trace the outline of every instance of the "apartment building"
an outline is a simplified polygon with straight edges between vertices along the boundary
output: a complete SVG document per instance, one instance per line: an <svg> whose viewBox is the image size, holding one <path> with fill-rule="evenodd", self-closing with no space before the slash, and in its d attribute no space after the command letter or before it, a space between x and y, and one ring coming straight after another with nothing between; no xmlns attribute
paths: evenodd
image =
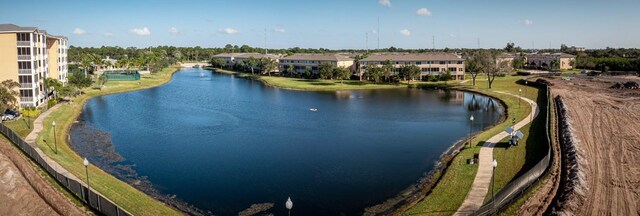
<svg viewBox="0 0 640 216"><path fill-rule="evenodd" d="M0 24L0 81L9 80L13 80L20 83L19 91L21 96L18 99L20 107L38 107L45 103L52 91L45 86L45 78L54 78L66 84L68 70L67 65L67 57L68 41L67 37L50 35L44 30L39 29L35 27L23 27L10 24Z"/></svg>
<svg viewBox="0 0 640 216"><path fill-rule="evenodd" d="M242 53L223 53L212 56L215 58L220 58L224 60L225 60L227 68L228 67L232 67L235 63L235 57L241 54Z"/></svg>
<svg viewBox="0 0 640 216"><path fill-rule="evenodd" d="M375 65L380 67L388 61L396 68L400 68L404 65L417 65L421 70L421 79L428 75L436 75L443 74L449 71L456 80L463 80L464 78L465 68L464 59L455 54L449 53L375 53L360 61L361 71L363 73L365 72L368 65Z"/></svg>
<svg viewBox="0 0 640 216"><path fill-rule="evenodd" d="M531 54L525 55L525 66L532 68L551 68L553 60L558 62L558 68L563 70L568 69L573 69L575 64L575 56L573 55L562 53L543 53L541 54Z"/></svg>
<svg viewBox="0 0 640 216"><path fill-rule="evenodd" d="M354 64L354 59L346 55L340 54L296 54L280 58L279 67L280 71L286 71L291 64L297 73L303 73L307 68L311 70L312 74L317 74L318 72L319 65L323 63L328 63L333 65L337 67L342 67L349 68L351 71Z"/></svg>

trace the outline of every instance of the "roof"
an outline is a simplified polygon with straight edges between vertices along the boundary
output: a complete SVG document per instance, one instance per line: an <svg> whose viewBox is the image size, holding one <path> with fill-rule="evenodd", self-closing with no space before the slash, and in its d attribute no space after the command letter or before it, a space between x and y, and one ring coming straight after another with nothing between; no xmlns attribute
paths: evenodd
<svg viewBox="0 0 640 216"><path fill-rule="evenodd" d="M237 55L236 54L235 58L247 58L252 57L258 59L262 58L266 58L277 59L281 57L279 55L271 54L252 53L242 53Z"/></svg>
<svg viewBox="0 0 640 216"><path fill-rule="evenodd" d="M498 58L515 58L516 56L516 54L512 53L502 53L496 56Z"/></svg>
<svg viewBox="0 0 640 216"><path fill-rule="evenodd" d="M439 60L450 61L455 61L464 60L459 56L451 53L433 52L428 53L374 53L361 61L384 61L388 60L397 61L435 61Z"/></svg>
<svg viewBox="0 0 640 216"><path fill-rule="evenodd" d="M576 56L564 53L543 53L541 54L531 54L527 56L530 57L536 57L540 58L549 57L568 58L575 58Z"/></svg>
<svg viewBox="0 0 640 216"><path fill-rule="evenodd" d="M283 60L302 60L321 61L353 61L353 59L347 56L340 54L293 54L295 55L287 56L280 59Z"/></svg>
<svg viewBox="0 0 640 216"><path fill-rule="evenodd" d="M222 53L214 55L214 57L222 58L226 58L235 57L241 54L239 53Z"/></svg>
<svg viewBox="0 0 640 216"><path fill-rule="evenodd" d="M0 32L32 32L37 30L37 28L35 27L22 27L12 24L0 24Z"/></svg>
<svg viewBox="0 0 640 216"><path fill-rule="evenodd" d="M60 39L68 40L68 38L64 36L60 36L48 34L46 30L35 28L37 27L23 27L12 24L0 24L0 32L32 32L36 31L49 37Z"/></svg>

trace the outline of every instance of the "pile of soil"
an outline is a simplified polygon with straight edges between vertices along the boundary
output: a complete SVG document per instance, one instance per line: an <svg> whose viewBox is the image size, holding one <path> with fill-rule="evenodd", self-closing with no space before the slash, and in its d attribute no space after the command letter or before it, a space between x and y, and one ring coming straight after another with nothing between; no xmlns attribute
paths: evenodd
<svg viewBox="0 0 640 216"><path fill-rule="evenodd" d="M610 88L615 89L636 89L640 88L640 86L637 82L633 81L627 81L629 82L621 83L623 82L618 82L610 87Z"/></svg>

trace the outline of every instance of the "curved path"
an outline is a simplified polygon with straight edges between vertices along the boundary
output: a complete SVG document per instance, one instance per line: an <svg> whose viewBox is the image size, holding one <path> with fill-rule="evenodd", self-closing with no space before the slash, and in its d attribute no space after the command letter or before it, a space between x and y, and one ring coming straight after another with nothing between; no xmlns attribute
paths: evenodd
<svg viewBox="0 0 640 216"><path fill-rule="evenodd" d="M24 140L35 149L39 156L57 172L62 175L68 178L76 181L82 185L86 187L87 186L85 182L67 170L62 166L54 160L52 159L39 148L36 142L38 136L43 129L44 125L44 119L52 112L61 106L65 105L65 103L60 103L42 113L33 123L33 129L31 133ZM110 200L105 196L96 191L91 187L91 193L102 195L106 199L115 204L114 202ZM131 215L128 211L127 213Z"/></svg>
<svg viewBox="0 0 640 216"><path fill-rule="evenodd" d="M503 131L496 135L495 135L486 141L479 152L479 159L478 170L472 185L472 187L464 201L455 214L456 215L468 215L472 214L482 206L485 198L489 190L493 171L492 163L493 159L493 149L496 144L509 135ZM530 123L533 118L538 115L539 111L537 104L530 99L506 92L495 91L495 92L512 96L519 98L523 100L531 105L531 111L528 116L515 125L515 129L517 130Z"/></svg>

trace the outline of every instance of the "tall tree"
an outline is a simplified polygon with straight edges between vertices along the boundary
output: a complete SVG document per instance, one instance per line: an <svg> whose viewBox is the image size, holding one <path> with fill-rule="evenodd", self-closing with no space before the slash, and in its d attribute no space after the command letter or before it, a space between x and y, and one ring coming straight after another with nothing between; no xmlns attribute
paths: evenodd
<svg viewBox="0 0 640 216"><path fill-rule="evenodd" d="M254 69L257 65L258 63L257 59L256 59L252 56L250 56L250 57L244 60L246 65L251 68L251 73L254 74Z"/></svg>
<svg viewBox="0 0 640 216"><path fill-rule="evenodd" d="M335 67L333 64L325 62L321 63L320 63L318 67L318 74L321 79L332 79L333 75L333 71Z"/></svg>
<svg viewBox="0 0 640 216"><path fill-rule="evenodd" d="M354 58L354 63L356 71L356 74L358 74L360 82L361 81L362 81L363 74L362 71L361 66L362 68L361 61L369 56L369 54L367 51L366 53L358 55L357 54Z"/></svg>
<svg viewBox="0 0 640 216"><path fill-rule="evenodd" d="M295 66L292 64L290 64L288 65L286 70L290 77L291 76L297 75L296 71L295 70Z"/></svg>
<svg viewBox="0 0 640 216"><path fill-rule="evenodd" d="M477 53L470 56L466 59L466 67L469 74L471 75L472 79L472 85L475 86L476 84L476 80L478 75L485 69L484 66L489 63L490 59L486 53L482 53L478 54Z"/></svg>
<svg viewBox="0 0 640 216"><path fill-rule="evenodd" d="M507 61L501 61L496 64L496 56L492 56L492 58L487 59L489 60L484 60L484 71L487 77L488 83L488 88L492 89L492 85L495 80L495 79L499 74L507 72L510 70L509 62Z"/></svg>
<svg viewBox="0 0 640 216"><path fill-rule="evenodd" d="M391 82L391 80L390 78L392 74L394 68L393 66L393 62L390 60L386 60L383 66L382 65L382 70L386 81Z"/></svg>
<svg viewBox="0 0 640 216"><path fill-rule="evenodd" d="M341 80L341 85L343 82L343 80L349 79L351 76L351 72L348 68L342 66L334 68L334 75L336 79Z"/></svg>
<svg viewBox="0 0 640 216"><path fill-rule="evenodd" d="M1 82L0 83L0 110L4 111L5 109L10 108L15 108L17 107L18 99L16 99L20 96L19 89L20 85L18 82L11 80L5 80Z"/></svg>
<svg viewBox="0 0 640 216"><path fill-rule="evenodd" d="M261 58L262 66L262 74L267 73L270 77L271 75L270 71L271 72L272 72L276 69L278 65L275 59L267 58Z"/></svg>
<svg viewBox="0 0 640 216"><path fill-rule="evenodd" d="M226 63L226 61L224 59L215 57L211 59L209 63L212 66L216 68L222 69L222 68Z"/></svg>

